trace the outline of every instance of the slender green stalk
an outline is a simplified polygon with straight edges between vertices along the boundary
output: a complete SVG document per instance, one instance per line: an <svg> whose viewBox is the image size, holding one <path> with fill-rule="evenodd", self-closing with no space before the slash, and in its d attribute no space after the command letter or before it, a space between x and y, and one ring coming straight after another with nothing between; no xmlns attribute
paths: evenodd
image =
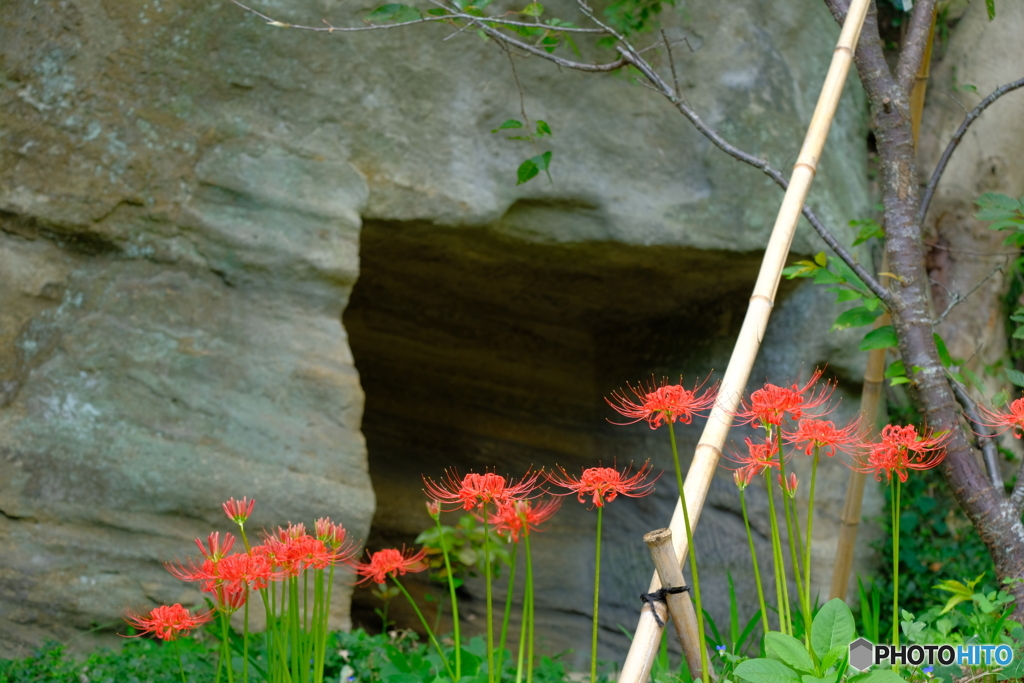
<svg viewBox="0 0 1024 683"><path fill-rule="evenodd" d="M600 581L601 544L602 526L603 506L597 506L597 527L595 557L595 575L593 609L592 643L591 654L591 660L590 683L596 683L597 675L598 618L599 603Z"/></svg>
<svg viewBox="0 0 1024 683"><path fill-rule="evenodd" d="M524 591L524 598L521 616L520 634L518 646L518 650L515 683L522 683L524 659L526 650L528 609L527 598Z"/></svg>
<svg viewBox="0 0 1024 683"><path fill-rule="evenodd" d="M187 683L184 671L180 652L180 648L177 640L174 640L174 646L178 661L180 674L182 679L182 683Z"/></svg>
<svg viewBox="0 0 1024 683"><path fill-rule="evenodd" d="M793 519L795 515L794 505L795 499L787 493L787 485L781 428L776 427L775 432L780 468L780 475L783 483L782 488L782 503L787 527L788 543L799 603L805 626L805 641L809 648L810 628L809 607L804 600L803 578L801 568L799 547L800 541L800 534L796 530Z"/></svg>
<svg viewBox="0 0 1024 683"><path fill-rule="evenodd" d="M229 615L225 612L221 610L222 636L222 657L225 661L227 670L228 682L233 683L233 668L231 658L229 635Z"/></svg>
<svg viewBox="0 0 1024 683"><path fill-rule="evenodd" d="M683 513L689 560L693 582L693 593L697 616L699 646L701 655L702 677L704 683L710 683L710 668L705 641L705 628L701 594L695 547L693 542L692 527L690 523L676 439L674 435L674 423L669 419L668 426L680 501Z"/></svg>
<svg viewBox="0 0 1024 683"><path fill-rule="evenodd" d="M499 679L500 681L509 623L512 609L512 601L514 593L517 559L518 544L514 544L511 559L511 565L507 589L507 593L499 641L499 646L496 655L497 659L496 664Z"/></svg>
<svg viewBox="0 0 1024 683"><path fill-rule="evenodd" d="M243 682L248 683L248 676L249 660L248 653L249 631L249 606L248 595L244 605L243 647ZM248 591L248 587L246 587L246 591Z"/></svg>
<svg viewBox="0 0 1024 683"><path fill-rule="evenodd" d="M900 627L898 605L899 579L899 549L900 505L901 483L898 476L893 476L891 481L892 497L893 556L894 591L893 596L893 646L899 647L899 631Z"/></svg>
<svg viewBox="0 0 1024 683"><path fill-rule="evenodd" d="M462 674L461 642L460 635L460 624L455 584L451 566L449 553L442 530L439 513L434 518L437 527L446 569L452 612L455 647L455 669L456 679L460 681Z"/></svg>
<svg viewBox="0 0 1024 683"><path fill-rule="evenodd" d="M743 516L749 546L753 563L753 567L759 601L763 631L766 635L769 630L767 612L759 569L756 550L750 526L746 503L744 490L740 489L741 508Z"/></svg>
<svg viewBox="0 0 1024 683"><path fill-rule="evenodd" d="M530 532L527 525L524 530L524 539L526 555L526 577L524 599L524 620L528 623L527 672L527 683L532 683L534 668L535 619L534 610L534 587L532 563L532 553L530 543Z"/></svg>
<svg viewBox="0 0 1024 683"><path fill-rule="evenodd" d="M811 604L811 554L813 519L816 481L816 476L819 463L820 447L816 445L813 452L812 469L809 491L807 518L806 541L804 545L804 551L805 555L804 560L804 586L807 593L807 605Z"/></svg>
<svg viewBox="0 0 1024 683"><path fill-rule="evenodd" d="M421 623L427 633L430 640L442 661L449 676L453 681L453 683L458 683L455 677L448 660L428 623L416 603L400 581L395 576L391 576L391 578L404 595L409 603L413 608Z"/></svg>
<svg viewBox="0 0 1024 683"><path fill-rule="evenodd" d="M496 683L497 679L495 670L494 651L493 614L492 572L491 567L490 540L488 506L486 504L483 509L485 570L486 598L486 622L487 638L488 678L489 683Z"/></svg>
<svg viewBox="0 0 1024 683"><path fill-rule="evenodd" d="M765 484L768 496L769 514L773 552L773 560L778 606L779 630L785 634L792 634L792 627L790 616L788 593L788 588L785 570L784 560L781 548L781 541L776 510L775 511L773 486L770 475L772 469L767 467L764 471Z"/></svg>

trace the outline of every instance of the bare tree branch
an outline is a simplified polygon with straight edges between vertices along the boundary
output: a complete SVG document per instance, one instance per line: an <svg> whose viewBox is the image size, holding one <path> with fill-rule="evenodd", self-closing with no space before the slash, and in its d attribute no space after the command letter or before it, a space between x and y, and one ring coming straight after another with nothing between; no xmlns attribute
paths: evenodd
<svg viewBox="0 0 1024 683"><path fill-rule="evenodd" d="M982 112L1002 96L1024 86L1024 78L1018 80L999 87L977 105L967 115L952 137L941 157L924 192L917 217L918 225L922 224L940 180L953 153L973 122L979 118Z"/></svg>
<svg viewBox="0 0 1024 683"><path fill-rule="evenodd" d="M981 420L977 410L977 406L963 386L954 379L949 378L950 385L967 418L976 437L977 447L981 450L990 480L998 492L1004 490L1003 480L998 464L998 449L990 429Z"/></svg>
<svg viewBox="0 0 1024 683"><path fill-rule="evenodd" d="M969 291L965 294L961 294L957 291L951 291L932 279L932 284L938 284L951 294L950 301L945 310L938 318L933 321L933 327L941 324L955 306L965 301L986 282L990 279L997 273L1004 272L1004 265L1000 264Z"/></svg>
<svg viewBox="0 0 1024 683"><path fill-rule="evenodd" d="M932 33L932 20L935 10L936 0L917 0L914 4L906 36L903 40L895 75L899 87L909 96L921 67L924 54L926 50L928 41Z"/></svg>

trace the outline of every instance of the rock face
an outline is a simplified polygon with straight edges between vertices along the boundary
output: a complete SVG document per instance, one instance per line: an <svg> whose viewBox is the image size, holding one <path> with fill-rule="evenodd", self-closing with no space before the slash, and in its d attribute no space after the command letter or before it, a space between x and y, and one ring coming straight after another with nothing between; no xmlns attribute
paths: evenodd
<svg viewBox="0 0 1024 683"><path fill-rule="evenodd" d="M426 525L418 477L452 467L521 472L527 467L652 459L660 469L670 463L664 433L611 425L603 399L611 390L655 374L699 380L727 362L781 194L765 177L715 150L661 99L623 77L561 72L538 60L514 58L527 115L552 125L553 179L515 186L515 168L532 150L488 131L520 113L520 98L505 53L471 36L445 42L446 27L329 36L275 29L227 2L44 0L0 5L0 513L0 655L95 625L116 626L122 608L198 597L161 568L212 527L227 529L217 505L231 495L257 497L256 526L332 515L371 545L407 542ZM839 30L817 0L771 4L745 0L728 6L686 6L668 20L670 34L691 44L676 50L681 85L693 106L732 142L783 167L795 157ZM540 545L538 617L548 649L587 648L593 513L569 499ZM850 350L855 335L826 334L835 309L821 291L786 286L753 379L794 382L825 362L842 377L842 395L858 391L861 360ZM631 628L651 569L639 537L670 519L671 474L651 498L615 501L606 537L602 656L618 659L626 644L616 626ZM849 85L811 199L833 227L866 214L867 199L862 96ZM709 581L709 608L723 615L725 569L735 574L746 614L755 605L732 481L725 475L713 487L697 544ZM332 0L284 0L262 7L283 22L357 24L365 12ZM846 472L826 472L814 550L825 586ZM810 254L821 249L809 231L800 231L793 250ZM697 442L699 425L680 431L684 454ZM349 599L339 583L338 624L346 623ZM479 612L479 586L469 585L467 612ZM367 614L372 598L363 594L356 615Z"/></svg>

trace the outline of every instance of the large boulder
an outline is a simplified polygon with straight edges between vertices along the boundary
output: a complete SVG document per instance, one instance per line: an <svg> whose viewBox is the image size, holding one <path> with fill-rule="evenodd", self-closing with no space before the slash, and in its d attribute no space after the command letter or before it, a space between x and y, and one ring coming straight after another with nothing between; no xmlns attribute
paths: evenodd
<svg viewBox="0 0 1024 683"><path fill-rule="evenodd" d="M489 132L508 118L520 118L520 95L506 53L470 34L453 38L444 25L333 35L277 29L228 2L43 0L0 6L0 392L0 601L0 655L96 625L115 626L122 608L197 597L165 573L160 562L185 553L190 538L227 525L217 505L231 495L257 497L257 526L335 516L371 545L408 542L426 525L418 477L452 467L517 471L558 463L572 470L604 461L669 463L665 433L612 425L603 398L613 389L655 374L698 381L726 364L782 193L767 178L716 150L662 99L620 74L592 76L513 55L526 115L554 128L552 176L516 186L515 168L534 149ZM674 52L687 101L732 142L785 168L795 159L839 31L819 1L743 2L681 7L665 18L671 38L688 38ZM807 286L784 287L753 380L798 381L824 362L843 379L844 412L852 414L863 361L850 349L855 336L826 333L835 311L827 295ZM569 499L539 543L538 616L548 649L587 648L593 513ZM618 658L626 644L616 626L631 627L651 570L639 537L669 520L674 487L669 473L651 498L618 501L608 510L603 655ZM813 190L812 203L837 231L868 206L863 97L849 84ZM736 575L745 614L755 605L737 501L727 472L714 484L697 542L714 614L724 615L726 569ZM815 534L816 584L826 585L846 473L837 467L825 473ZM356 24L369 9L330 0L283 0L260 7L282 22ZM816 237L803 225L793 248L801 254L821 250ZM337 624L347 624L348 596L340 580ZM679 432L685 454L700 435L696 424ZM479 586L469 585L467 613L479 613ZM373 598L363 592L356 615L369 614ZM568 4L562 16L583 22Z"/></svg>

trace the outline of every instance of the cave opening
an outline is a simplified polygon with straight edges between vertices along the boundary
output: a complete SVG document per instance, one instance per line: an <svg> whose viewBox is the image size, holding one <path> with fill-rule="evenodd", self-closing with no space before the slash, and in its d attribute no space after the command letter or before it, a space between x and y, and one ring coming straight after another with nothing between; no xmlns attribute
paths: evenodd
<svg viewBox="0 0 1024 683"><path fill-rule="evenodd" d="M378 505L367 548L412 546L418 533L433 524L425 510L421 475L439 478L446 468L519 476L529 468L561 466L577 474L586 466L653 462L656 471L667 470L651 498L618 499L607 514L602 574L602 645L610 657L624 648L616 623L632 628L651 570L641 535L667 524L675 501L667 436L645 425L620 426L603 398L626 384L661 376L697 383L726 366L760 262L760 255L607 242L558 243L526 240L503 233L500 227L443 227L424 223L368 221L362 226L360 275L343 318L366 397L363 430ZM593 562L593 511L569 497L535 545L538 625L550 652L572 647L585 656ZM353 596L353 622L370 629L379 628L379 599L362 588ZM708 516L702 526L727 525L728 534L706 533L707 544L744 532L734 516ZM471 581L464 591L466 619L481 617L483 601ZM699 437L702 423L677 430L684 459ZM739 550L711 548L719 564L750 562ZM391 606L393 617L402 623L401 598Z"/></svg>

